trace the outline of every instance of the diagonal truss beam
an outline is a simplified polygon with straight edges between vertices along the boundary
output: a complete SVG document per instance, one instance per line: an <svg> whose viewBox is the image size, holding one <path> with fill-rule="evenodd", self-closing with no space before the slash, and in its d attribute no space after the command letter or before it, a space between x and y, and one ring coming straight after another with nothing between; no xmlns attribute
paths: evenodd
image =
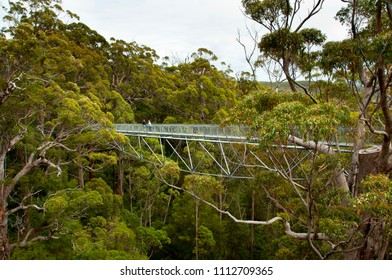
<svg viewBox="0 0 392 280"><path fill-rule="evenodd" d="M167 158L177 161L182 171L195 174L203 174L215 176L234 178L254 178L255 170L259 168L274 172L277 171L271 162L267 163L259 156L261 152L256 152L254 148L258 143L256 138L249 139L239 135L235 135L225 136L216 132L213 132L216 126L208 126L204 128L204 132L200 133L199 126L195 126L190 129L186 126L179 132L168 132L163 131L164 126L160 125L157 129L139 131L123 130L116 128L118 132L124 133L130 137L137 137L137 141L131 141L130 148L132 155L140 160L148 160L146 156L148 153L156 164L163 165ZM289 160L294 163L290 165L290 169L285 171L290 173L300 164L313 154L312 151L295 145L289 146L276 146L276 148L283 149L294 149L301 152ZM216 174L208 173L202 169L203 163L207 163L208 159L212 160L217 170ZM149 138L158 139L160 148L151 147L148 140ZM210 135L205 135L207 130Z"/></svg>
<svg viewBox="0 0 392 280"><path fill-rule="evenodd" d="M152 147L148 140L148 136L141 135L137 137L137 142L133 141L129 144L130 150L129 154L138 159L151 162L151 158L158 164L162 166L167 158L177 161L182 171L187 173L208 175L222 177L248 179L254 178L254 170L260 168L273 171L256 153L252 151L254 144L242 143L235 143L200 141L193 139L175 140L164 138L159 138L160 149ZM213 173L203 170L208 159L213 162L218 172ZM165 154L170 156L165 157Z"/></svg>

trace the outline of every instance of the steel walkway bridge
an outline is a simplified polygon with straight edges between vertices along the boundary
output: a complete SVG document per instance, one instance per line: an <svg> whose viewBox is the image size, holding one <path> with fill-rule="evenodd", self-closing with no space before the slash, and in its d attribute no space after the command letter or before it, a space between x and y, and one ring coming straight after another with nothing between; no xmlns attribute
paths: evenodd
<svg viewBox="0 0 392 280"><path fill-rule="evenodd" d="M114 124L115 131L131 137L128 153L137 159L149 161L156 164L163 165L167 158L174 160L178 163L182 171L195 174L203 174L233 178L254 178L254 174L257 169L261 168L272 171L276 171L268 161L268 157L265 152L261 151L258 147L260 140L248 127L238 125L224 126L205 124L155 124L151 126L145 126L141 124ZM308 157L313 152L297 146L281 146L282 149L291 149L296 151L290 155L292 163L287 171L290 172Z"/></svg>
<svg viewBox="0 0 392 280"><path fill-rule="evenodd" d="M228 126L222 127L218 125L204 124L155 124L150 126L138 124L114 124L116 131L131 136L138 136L154 138L159 138L181 140L189 140L205 142L230 143L258 143L259 139L251 136L251 131L248 127L242 126Z"/></svg>

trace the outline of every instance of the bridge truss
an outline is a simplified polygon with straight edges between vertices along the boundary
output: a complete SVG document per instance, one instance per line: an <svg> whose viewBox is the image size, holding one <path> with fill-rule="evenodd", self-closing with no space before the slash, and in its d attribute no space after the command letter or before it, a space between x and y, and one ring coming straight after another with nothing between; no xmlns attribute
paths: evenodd
<svg viewBox="0 0 392 280"><path fill-rule="evenodd" d="M258 148L259 140L246 126L227 126L223 127L216 125L162 124L150 126L144 126L140 124L115 124L116 131L130 137L129 151L136 159L150 161L163 166L166 159L170 158L178 163L182 171L194 174L201 174L238 179L251 179L259 168L271 171L277 171L271 163L268 151L263 151ZM285 155L287 163L285 172L290 173L314 152L311 150L307 150L299 146L282 146L274 148L290 152Z"/></svg>

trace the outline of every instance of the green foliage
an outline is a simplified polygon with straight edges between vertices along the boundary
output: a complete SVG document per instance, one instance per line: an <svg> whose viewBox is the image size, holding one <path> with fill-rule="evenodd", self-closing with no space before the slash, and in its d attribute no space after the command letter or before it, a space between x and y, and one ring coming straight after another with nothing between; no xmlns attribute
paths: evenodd
<svg viewBox="0 0 392 280"><path fill-rule="evenodd" d="M216 123L222 119L222 113L236 103L236 84L234 80L225 73L217 70L212 63L218 58L209 50L201 48L197 53L193 53L189 62L184 62L170 68L171 75L170 78L173 82L170 89L166 89L167 96L165 97L168 104L164 110L169 113L168 117L174 118L175 123L181 122L192 123Z"/></svg>
<svg viewBox="0 0 392 280"><path fill-rule="evenodd" d="M0 157L5 170L0 178L0 187L7 196L0 203L9 207L1 213L11 213L1 224L7 223L6 231L13 246L12 259L191 259L197 257L207 259L313 259L318 257L307 240L300 241L285 236L280 222L267 227L235 223L210 205L231 213L240 219L268 220L278 216L289 222L294 232L308 232L326 235L329 242L313 241L312 245L323 255L341 258L341 253L331 252L330 242L337 244L336 250L350 248L352 241L360 241L365 218L380 219L389 230L391 223L392 186L388 175L372 175L364 178L357 197L335 188L336 170L340 171L350 166L350 155L317 153L305 158L302 152L271 148L275 144L285 143L289 134L317 142L334 140L340 126L355 126L363 115L356 102L361 96L360 78L356 72L362 58L369 72L374 65L384 64L383 72L390 71L392 41L387 15L383 9L381 27L377 25L373 1L356 1L356 38L324 44L319 52L313 48L324 43L325 35L315 28L293 28L297 6L286 0L242 1L246 14L269 30L257 45L264 57L257 62L261 65L267 57L287 67L286 72L296 69L308 80L300 82L315 98L317 105L302 93L272 90L253 80L250 73L243 72L237 80L230 76L230 66L225 70L217 70L218 57L210 50L201 47L188 58L170 64L167 58L161 60L155 50L137 43L114 39L109 42L100 34L79 21L76 15L68 12L66 17L59 0L11 0L0 36ZM259 135L270 154L263 154L264 149L244 147L238 154L247 157L252 152L265 161L281 168L280 173L256 170L257 160L247 167L256 178L251 182L180 173L181 161L164 160L162 165L157 165L154 156L139 147L136 141L112 130L113 123L139 121L149 119L156 123L215 123L230 122L248 125ZM182 153L193 155L199 169L207 173L216 172L215 162L197 149L197 144L182 145ZM385 120L375 103L379 97L376 91L369 102L369 111L376 120ZM352 6L348 6L337 14L342 23L351 23ZM130 141L145 162L137 161L127 154ZM149 146L158 153L165 149L157 139L146 139ZM205 143L206 148L216 159L221 151L212 144ZM314 83L313 78L322 73L327 78ZM35 239L49 239L44 242L27 242ZM293 89L288 78L287 90Z"/></svg>
<svg viewBox="0 0 392 280"><path fill-rule="evenodd" d="M137 243L136 235L123 218L122 211L122 201L121 197L114 195L112 189L101 179L94 179L88 182L83 190L79 189L62 190L50 196L45 205L45 223L63 224L60 232L55 234L61 239L50 240L44 245L36 245L38 249L43 251L41 258L37 255L31 255L29 247L25 250L20 249L15 251L13 258L18 259L22 258L33 259L108 259L142 259L146 258L142 251L144 250L142 244Z"/></svg>
<svg viewBox="0 0 392 280"><path fill-rule="evenodd" d="M370 175L363 181L361 185L362 189L362 193L358 197L352 201L353 206L356 210L359 215L363 213L369 214L376 217L381 217L387 220L388 224L392 223L391 216L392 218L392 183L390 179L383 174L378 174L376 175Z"/></svg>
<svg viewBox="0 0 392 280"><path fill-rule="evenodd" d="M195 238L198 239L198 251L199 257L202 257L207 254L212 252L216 244L215 240L214 239L213 234L208 228L204 226L200 226L198 232L198 236ZM195 253L196 248L194 248L193 251Z"/></svg>
<svg viewBox="0 0 392 280"><path fill-rule="evenodd" d="M170 221L164 228L167 232L171 241L170 245L165 245L165 250L168 256L175 259L195 259L194 251L196 239L195 226L196 215L195 210L196 201L194 197L188 194L183 194L175 198L173 202ZM224 246L228 234L225 230L225 222L219 219L219 215L216 211L200 202L198 211L199 229L199 235L200 233L200 228L204 226L207 230L201 229L203 230L202 237L199 236L199 241L204 242L205 249L203 258L210 259L214 256L218 257L221 252L218 250L211 250L215 240L215 249L219 248L219 246ZM204 188L207 189L213 187L207 184ZM199 190L204 187L199 184L197 185ZM205 198L210 194L204 193L203 196Z"/></svg>
<svg viewBox="0 0 392 280"><path fill-rule="evenodd" d="M183 187L188 190L192 192L197 196L204 199L208 199L210 195L218 193L222 191L222 187L220 182L215 178L210 176L204 175L187 175L184 179Z"/></svg>
<svg viewBox="0 0 392 280"><path fill-rule="evenodd" d="M278 25L285 20L285 17L291 14L293 8L289 1L281 0L276 1L272 0L261 1L253 0L242 0L242 4L245 9L245 13L249 15L254 20L260 23L262 22L266 22L266 25Z"/></svg>
<svg viewBox="0 0 392 280"><path fill-rule="evenodd" d="M180 176L180 169L177 163L176 162L167 160L169 161L165 161L163 166L159 169L159 173L165 181L173 185L179 180Z"/></svg>
<svg viewBox="0 0 392 280"><path fill-rule="evenodd" d="M294 54L298 54L301 50L302 46L301 36L297 33L293 33L287 28L283 29L280 29L274 32L264 35L259 44L259 48L261 52L267 55L271 55L273 57L278 60L282 58L284 51L290 51L294 53Z"/></svg>
<svg viewBox="0 0 392 280"><path fill-rule="evenodd" d="M315 104L310 104L299 95L295 93L291 94L276 93L267 90L251 94L245 97L238 105L235 110L235 115L237 119L245 124L250 125L253 129L257 130L263 144L273 143L277 140L285 142L289 134L300 135L305 139L314 140L322 140L326 141L335 135L338 127L346 124L350 118L348 109L343 106L337 106L327 102Z"/></svg>
<svg viewBox="0 0 392 280"><path fill-rule="evenodd" d="M301 241L290 238L286 236L283 236L273 241L273 244L276 248L275 254L273 255L272 259L279 260L283 260L304 259L312 259L316 258L316 257L309 248L309 247L306 241Z"/></svg>
<svg viewBox="0 0 392 280"><path fill-rule="evenodd" d="M353 70L354 64L358 57L358 51L356 47L356 43L348 39L340 42L329 42L324 45L320 62L321 67L326 74L334 74L336 70L338 74L344 74L349 69Z"/></svg>
<svg viewBox="0 0 392 280"><path fill-rule="evenodd" d="M167 232L166 232L162 230L156 230L155 228L151 227L141 227L141 226L137 228L137 237L140 243L139 244L140 248L142 248L145 254L151 257L156 251L162 249L165 244L170 244L171 242L170 238L168 236Z"/></svg>
<svg viewBox="0 0 392 280"><path fill-rule="evenodd" d="M12 259L15 260L53 260L57 258L60 254L55 255L47 249L47 247L44 243L40 242L42 243L35 243L31 246L26 249L24 249L16 248L12 253Z"/></svg>
<svg viewBox="0 0 392 280"><path fill-rule="evenodd" d="M136 241L134 232L130 229L122 222L110 222L106 224L106 222L102 217L100 221L96 219L91 221L84 229L78 232L74 232L73 237L73 245L76 256L81 259L139 259L144 257L140 254L135 250Z"/></svg>

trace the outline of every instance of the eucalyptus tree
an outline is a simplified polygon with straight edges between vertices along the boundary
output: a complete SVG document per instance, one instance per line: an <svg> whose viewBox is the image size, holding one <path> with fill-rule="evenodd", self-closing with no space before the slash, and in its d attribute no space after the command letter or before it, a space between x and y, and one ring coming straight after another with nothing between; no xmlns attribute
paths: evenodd
<svg viewBox="0 0 392 280"><path fill-rule="evenodd" d="M352 38L344 41L327 43L320 54L321 58L318 65L326 77L335 82L335 89L344 93L340 96L335 94L326 99L317 99L312 95L299 93L279 94L268 89L262 89L245 97L238 106L235 115L243 122L252 126L258 133L270 164L270 169L287 181L263 186L264 191L277 210L266 221L239 220L244 223L267 225L280 221L286 235L306 242L313 253L310 257L329 258L339 257L353 259L385 259L390 249L389 240L391 224L391 184L389 179L391 168L391 120L390 103L391 73L390 69L391 39L391 1L342 1L348 4L338 14L338 19L350 27ZM297 10L302 1L295 1L292 12L288 7L289 1L278 1L275 7L271 1L242 1L254 18L261 18L260 23L270 28L271 33L262 38L260 45L291 37L287 55L294 60L293 52L299 44L298 37L289 30L282 28L290 24L288 15ZM343 152L342 142L353 143L353 155ZM291 150L281 147L290 144L299 148ZM277 44L273 45L277 48L267 50L280 51ZM378 145L369 150L366 145ZM314 1L315 7L323 1ZM344 170L350 170L347 179ZM280 38L278 31L286 35ZM305 157L309 150L313 152Z"/></svg>
<svg viewBox="0 0 392 280"><path fill-rule="evenodd" d="M321 63L326 73L333 73L335 79L344 79L351 88L350 92L356 102L356 110L357 118L354 132L353 151L349 181L351 192L354 197L363 198L370 190L360 184L362 180L367 181L370 174L383 174L388 177L392 169L392 153L391 149L392 121L390 102L390 95L392 84L391 58L392 18L391 1L370 1L354 0L352 1L343 1L347 5L338 12L337 17L341 23L349 27L351 38L340 42L332 42L325 46ZM383 216L365 212L362 219L367 220L366 225L377 233L377 237L372 236L381 255L384 248L381 244L387 243L387 232L391 222ZM353 257L368 253L359 250L353 253ZM368 150L369 137L374 145ZM373 191L382 193L382 187L378 185L379 189ZM370 234L362 228L362 235ZM363 242L359 245L365 246Z"/></svg>
<svg viewBox="0 0 392 280"><path fill-rule="evenodd" d="M219 256L219 251L214 248L225 233L224 229L225 223L221 221L219 215L213 209L200 202L214 201L217 196L222 190L221 182L216 178L205 175L185 175L182 187L177 186L166 183L174 189L184 193L173 200L171 221L164 228L169 234L172 240L171 244L166 247L170 254L173 254L172 258L187 259L197 259L208 258L208 256Z"/></svg>
<svg viewBox="0 0 392 280"><path fill-rule="evenodd" d="M358 118L350 178L350 185L354 193L358 194L359 183L368 173L380 173L389 174L392 169L390 157L391 153L390 146L392 127L389 96L390 92L392 74L390 70L391 60L391 47L390 43L392 28L391 5L390 1L375 1L375 3L368 1L344 1L348 5L339 11L337 17L341 22L349 27L351 38L340 42L331 42L325 45L320 65L326 74L332 74L335 80L344 79L351 89L350 94L355 101ZM365 152L366 137L370 135L382 144L377 149ZM362 161L359 157L365 157Z"/></svg>
<svg viewBox="0 0 392 280"><path fill-rule="evenodd" d="M245 14L264 28L267 32L260 40L258 44L261 54L261 61L270 59L276 62L281 68L289 84L292 91L297 91L298 86L315 102L317 102L305 87L296 81L296 77L299 73L298 68L305 72L309 72L309 65L303 63L304 59L310 60L312 56L309 47L319 45L325 41L325 36L318 30L313 28L309 29L305 28L306 23L320 12L325 0L319 0L315 1L309 6L304 6L309 2L302 0L294 0L290 1L282 0L275 1L271 0L242 0Z"/></svg>
<svg viewBox="0 0 392 280"><path fill-rule="evenodd" d="M228 116L228 109L235 104L237 95L240 93L235 80L224 71L218 70L214 64L218 59L212 51L204 48L200 48L190 56L191 57L177 65L165 68L175 76L173 80L176 87L174 90L169 91L167 99L170 104L168 108L170 119L178 123L184 122L207 123L219 123Z"/></svg>
<svg viewBox="0 0 392 280"><path fill-rule="evenodd" d="M107 50L107 56L110 63L110 85L112 89L120 94L122 98L126 100L136 114L136 119L140 122L144 119L150 119L154 122L162 122L166 116L167 97L166 95L167 91L175 90L175 85L171 75L166 72L157 64L159 57L156 51L145 45L140 45L135 42L128 42L111 38L110 46Z"/></svg>
<svg viewBox="0 0 392 280"><path fill-rule="evenodd" d="M42 182L24 187L23 180L33 175L32 170L44 170L49 179L53 172L60 176L64 171L65 165L69 165L82 154L88 154L87 150L99 152L105 143L100 140L115 137L110 131L97 129L110 127L116 118L116 113L111 113L109 104L115 99L109 97L110 90L104 66L94 65L94 60L104 58L101 54L92 50L90 45L71 40L67 33L67 25L60 20L60 16L63 12L60 1L32 1L10 1L4 19L8 25L2 29L0 59L1 74L0 149L0 259L9 259L11 248L28 246L35 241L58 238L59 224L54 221L44 229L37 227L30 221L26 221L23 228L16 228L12 222L21 213L36 213L45 211L45 200L47 194L40 189ZM127 120L133 120L131 108L121 105L124 111L128 111ZM116 98L116 104L126 104L124 100ZM18 238L14 238L13 232L17 232ZM102 131L105 135L98 136Z"/></svg>

